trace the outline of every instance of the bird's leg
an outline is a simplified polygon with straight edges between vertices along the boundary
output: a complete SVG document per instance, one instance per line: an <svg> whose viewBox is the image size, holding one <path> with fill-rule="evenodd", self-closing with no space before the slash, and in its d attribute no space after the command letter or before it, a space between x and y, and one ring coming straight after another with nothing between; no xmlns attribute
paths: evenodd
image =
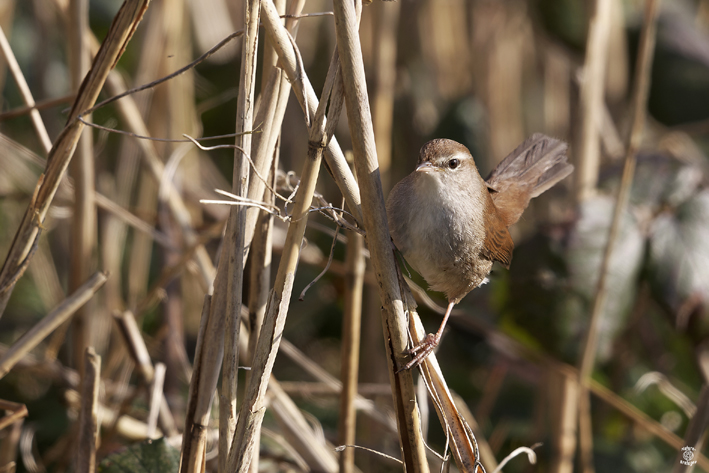
<svg viewBox="0 0 709 473"><path fill-rule="evenodd" d="M440 341L447 321L456 302L451 301L448 305L447 309L441 324L438 330L435 334L428 334L424 340L419 344L408 350L408 354L415 355L413 359L402 368L403 370L407 370L417 366L433 351Z"/></svg>

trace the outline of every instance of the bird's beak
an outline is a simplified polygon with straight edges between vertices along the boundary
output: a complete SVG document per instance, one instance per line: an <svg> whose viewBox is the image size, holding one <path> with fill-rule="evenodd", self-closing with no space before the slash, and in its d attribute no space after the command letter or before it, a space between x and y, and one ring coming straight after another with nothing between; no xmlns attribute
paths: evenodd
<svg viewBox="0 0 709 473"><path fill-rule="evenodd" d="M425 162L416 167L416 171L419 172L423 172L427 173L432 172L436 170L436 167L430 162Z"/></svg>

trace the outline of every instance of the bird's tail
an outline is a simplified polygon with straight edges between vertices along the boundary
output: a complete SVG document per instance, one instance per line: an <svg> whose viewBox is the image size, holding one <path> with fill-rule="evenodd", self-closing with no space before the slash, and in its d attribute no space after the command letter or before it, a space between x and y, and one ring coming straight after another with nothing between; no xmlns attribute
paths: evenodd
<svg viewBox="0 0 709 473"><path fill-rule="evenodd" d="M504 220L510 225L518 220L531 199L538 196L569 175L573 170L573 166L567 162L567 144L563 141L552 138L542 134L534 134L520 145L501 162L497 166L486 180L487 184L496 207L502 211Z"/></svg>

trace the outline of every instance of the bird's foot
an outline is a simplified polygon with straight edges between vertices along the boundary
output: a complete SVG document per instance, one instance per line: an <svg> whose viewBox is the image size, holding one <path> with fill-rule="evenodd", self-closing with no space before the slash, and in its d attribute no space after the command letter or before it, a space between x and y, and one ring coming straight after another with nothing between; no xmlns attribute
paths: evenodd
<svg viewBox="0 0 709 473"><path fill-rule="evenodd" d="M428 334L424 340L420 343L407 351L407 353L414 356L414 358L398 371L408 370L421 364L426 357L433 352L433 351L439 343L441 338L439 334Z"/></svg>

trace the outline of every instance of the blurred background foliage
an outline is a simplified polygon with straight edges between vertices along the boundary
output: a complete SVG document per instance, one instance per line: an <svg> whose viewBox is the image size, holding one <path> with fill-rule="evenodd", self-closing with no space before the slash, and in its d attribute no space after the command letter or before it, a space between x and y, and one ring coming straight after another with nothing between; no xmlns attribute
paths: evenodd
<svg viewBox="0 0 709 473"><path fill-rule="evenodd" d="M484 176L529 134L543 132L569 141L572 163L579 137L579 91L591 4L582 0L377 0L363 9L361 34L384 191L412 170L421 144L434 137L452 138L468 146ZM646 127L631 195L609 271L609 295L599 328L600 338L595 379L673 433L683 438L690 416L656 386L633 389L644 374L657 371L694 403L709 374L707 356L709 277L709 191L706 182L709 123L709 2L705 0L664 0L661 8ZM515 352L503 341L511 339L532 351L575 366L579 360L612 215L630 123L630 92L644 1L613 1L605 96L607 110L600 125L602 158L597 193L582 201L574 200L574 175L533 202L513 232L516 247L510 271L495 266L491 283L472 292L459 306L437 355L452 389L463 397L498 460L518 446L540 443L538 466L530 467L520 457L504 471L563 471L558 463L559 381L547 362ZM104 359L103 377L129 386L135 376L109 317L113 311L136 307L165 267L186 248L158 201L156 185L146 174L135 139L94 129L95 188L163 232L175 245L168 250L99 209L96 266L113 274L91 309L92 342ZM186 64L241 25L241 1L155 0L117 68L131 87L152 81ZM153 137L219 136L234 131L240 50L236 41L183 77L136 95ZM64 0L1 0L0 21L37 102L65 98L40 112L52 138L62 129L71 99ZM77 408L66 398L66 375L48 375L45 365L28 363L0 381L0 398L25 403L29 409L17 471L65 471L70 465L68 446ZM204 291L190 267L163 292L162 300L137 314L153 358L168 364L166 394L181 427L187 388L185 368L192 356ZM0 343L7 346L63 299L68 287L72 208L61 196L55 202L39 249L0 322ZM344 246L337 244L332 269L290 308L285 337L330 373L339 376ZM678 452L600 398L593 397L594 458L597 471L670 471ZM26 116L0 116L0 254L5 254L42 168L43 151ZM198 199L215 195L213 188L230 189L232 150L199 151L190 146L172 177L184 194L199 233L212 236L207 247L216 259L224 208L199 204ZM382 406L390 405L376 286L367 285L360 374L364 395ZM335 441L338 397L306 393L311 377L293 359L280 355L274 372L294 399L322 425L325 438ZM307 73L317 92L321 89L335 42L333 18L321 16L301 20L297 38ZM317 216L309 229L294 291L299 293L325 266L335 225ZM281 132L280 168L299 171L308 145L301 109L292 97ZM398 438L360 415L357 443L398 456ZM72 368L71 331L65 331L38 349L34 359ZM91 0L89 25L97 38L103 38L120 1ZM262 443L262 472L298 468L273 441ZM3 114L23 105L17 87L3 66L1 70ZM358 450L356 463L362 471L398 471L397 465ZM144 418L146 406L139 396L127 404L115 393L105 395L104 403ZM122 128L112 105L94 112L93 122L111 128ZM324 174L317 189L337 206L342 199L331 178ZM99 453L104 456L132 443L115 435L104 440ZM431 412L430 445L441 451L446 441ZM155 143L164 161L174 160L181 143ZM305 12L331 11L330 1L308 0ZM345 150L350 145L344 113L336 135ZM441 317L421 304L420 310L430 331ZM276 220L275 252L285 235L283 225ZM265 426L278 432L278 424L267 414ZM429 294L438 305L445 303L441 294Z"/></svg>

